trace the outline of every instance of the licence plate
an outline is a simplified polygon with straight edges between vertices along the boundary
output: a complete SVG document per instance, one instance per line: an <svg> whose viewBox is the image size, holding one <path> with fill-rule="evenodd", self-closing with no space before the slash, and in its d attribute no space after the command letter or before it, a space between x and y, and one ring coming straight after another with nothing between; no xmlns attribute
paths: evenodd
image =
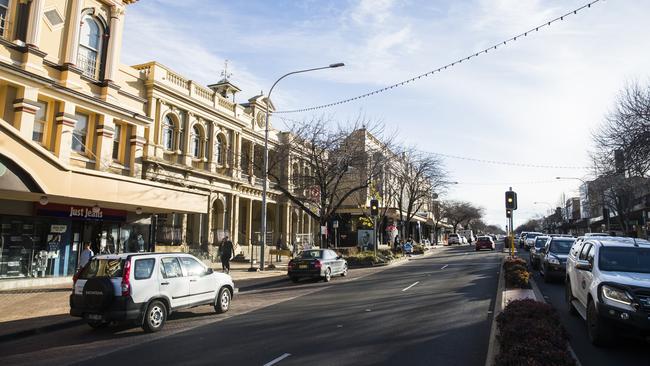
<svg viewBox="0 0 650 366"><path fill-rule="evenodd" d="M92 320L102 320L102 316L98 314L88 314L86 315L87 319Z"/></svg>
<svg viewBox="0 0 650 366"><path fill-rule="evenodd" d="M306 269L309 267L306 265L299 265L299 268L302 269Z"/></svg>

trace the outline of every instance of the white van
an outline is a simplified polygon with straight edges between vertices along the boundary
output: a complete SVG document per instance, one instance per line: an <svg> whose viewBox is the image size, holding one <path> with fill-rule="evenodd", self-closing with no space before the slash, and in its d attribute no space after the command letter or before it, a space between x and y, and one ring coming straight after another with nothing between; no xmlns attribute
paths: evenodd
<svg viewBox="0 0 650 366"><path fill-rule="evenodd" d="M113 321L130 320L143 327L146 332L155 332L162 329L168 316L175 310L210 304L218 314L228 311L234 292L234 283L229 275L215 272L192 255L180 253L130 253L116 255L102 255L94 257L74 277L73 292L70 296L70 315L84 318L92 328L102 327Z"/></svg>

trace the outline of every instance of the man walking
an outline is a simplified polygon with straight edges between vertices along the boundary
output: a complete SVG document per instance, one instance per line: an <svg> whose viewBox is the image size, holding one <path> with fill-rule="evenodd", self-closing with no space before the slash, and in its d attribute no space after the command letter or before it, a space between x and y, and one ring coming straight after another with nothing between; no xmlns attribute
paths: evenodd
<svg viewBox="0 0 650 366"><path fill-rule="evenodd" d="M234 254L233 243L230 241L228 236L225 236L220 250L221 254L221 260L224 273L229 273L230 269L230 265L229 263Z"/></svg>
<svg viewBox="0 0 650 366"><path fill-rule="evenodd" d="M84 242L84 250L81 252L80 257L79 264L79 268L84 268L85 266L90 260L94 255L93 251L91 249L91 244L90 242L86 242L85 244Z"/></svg>

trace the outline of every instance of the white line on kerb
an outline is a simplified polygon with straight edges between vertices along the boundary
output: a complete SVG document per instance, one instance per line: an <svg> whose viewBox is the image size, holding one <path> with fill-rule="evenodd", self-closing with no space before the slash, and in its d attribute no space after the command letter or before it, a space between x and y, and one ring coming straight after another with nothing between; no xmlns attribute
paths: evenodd
<svg viewBox="0 0 650 366"><path fill-rule="evenodd" d="M407 287L402 290L402 292L409 290L411 288L419 283L419 281L416 281L416 282Z"/></svg>
<svg viewBox="0 0 650 366"><path fill-rule="evenodd" d="M290 356L292 355L288 353L286 353L269 362L263 365L264 366L271 366L277 363Z"/></svg>
<svg viewBox="0 0 650 366"><path fill-rule="evenodd" d="M448 265L444 265L441 269L444 269L448 267Z"/></svg>

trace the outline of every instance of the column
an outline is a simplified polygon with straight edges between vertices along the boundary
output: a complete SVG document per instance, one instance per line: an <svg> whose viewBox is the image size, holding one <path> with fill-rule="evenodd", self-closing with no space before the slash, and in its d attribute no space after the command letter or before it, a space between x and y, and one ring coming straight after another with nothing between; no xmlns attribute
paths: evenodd
<svg viewBox="0 0 650 366"><path fill-rule="evenodd" d="M14 127L20 131L20 135L26 140L31 141L34 127L35 115L39 108L36 104L38 97L38 88L34 88L26 86L24 87L19 87L17 91L16 98L13 102L14 112Z"/></svg>
<svg viewBox="0 0 650 366"><path fill-rule="evenodd" d="M105 170L111 165L113 158L113 142L115 130L115 126L113 116L104 114L99 116L99 122L96 127L97 137L97 147L95 169L100 170ZM127 133L123 129L122 133Z"/></svg>
<svg viewBox="0 0 650 366"><path fill-rule="evenodd" d="M215 146L216 124L212 121L208 123L208 133L207 131L208 139L208 148L205 154L207 158L207 162L210 172L216 172L216 162L214 158L216 151L214 151Z"/></svg>
<svg viewBox="0 0 650 366"><path fill-rule="evenodd" d="M58 102L59 108L55 117L55 140L53 148L55 154L63 164L69 164L72 145L72 135L76 122L75 111L76 105L67 101Z"/></svg>
<svg viewBox="0 0 650 366"><path fill-rule="evenodd" d="M276 245L274 244L277 242L278 238L283 237L281 238L284 242L285 239L283 235L281 235L281 215L282 213L281 208L279 202L275 204L275 219L273 227L274 235L274 242L270 244Z"/></svg>
<svg viewBox="0 0 650 366"><path fill-rule="evenodd" d="M186 214L180 214L181 218L181 244L186 246L188 245L187 240L187 233L188 219L188 215Z"/></svg>
<svg viewBox="0 0 650 366"><path fill-rule="evenodd" d="M135 177L141 177L142 173L142 160L144 152L144 147L146 140L144 137L144 126L136 125L131 127L132 132L129 140L130 146L130 158L128 164L130 171L130 176Z"/></svg>
<svg viewBox="0 0 650 366"><path fill-rule="evenodd" d="M45 1L43 0L32 0L30 7L28 25L26 39L26 43L27 45L35 48L39 48L41 24L41 20L43 16L43 9Z"/></svg>
<svg viewBox="0 0 650 366"><path fill-rule="evenodd" d="M65 64L76 65L78 49L81 18L81 13L83 5L83 0L71 0L71 10L69 22L67 25L67 32L68 36L66 41Z"/></svg>
<svg viewBox="0 0 650 366"><path fill-rule="evenodd" d="M235 194L231 194L232 209L230 210L231 218L230 228L231 232L230 233L233 243L237 244L239 241L239 196Z"/></svg>
<svg viewBox="0 0 650 366"><path fill-rule="evenodd" d="M255 142L251 141L249 149L249 164L247 174L252 178L254 178L254 172L255 152ZM254 182L254 180L251 181Z"/></svg>
<svg viewBox="0 0 650 366"><path fill-rule="evenodd" d="M215 212L214 211L214 203L219 199L217 195L216 200L211 192L208 196L208 207L206 221L204 225L205 230L206 234L202 237L207 238L208 245L214 243L214 232L215 228L213 224Z"/></svg>
<svg viewBox="0 0 650 366"><path fill-rule="evenodd" d="M281 232L283 235L283 240L288 244L292 244L293 239L291 237L290 231L291 225L290 221L291 219L290 204L286 203L281 205L281 211L283 214L283 220L281 220Z"/></svg>
<svg viewBox="0 0 650 366"><path fill-rule="evenodd" d="M119 66L119 56L121 47L120 47L122 35L124 8L121 6L114 6L111 8L110 31L110 36L108 41L108 45L106 57L105 80L110 81L114 81L115 75L117 74Z"/></svg>
<svg viewBox="0 0 650 366"><path fill-rule="evenodd" d="M252 229L253 207L253 199L251 198L252 199L248 199L247 209L246 230L246 238L245 245L247 245L251 243L252 235Z"/></svg>
<svg viewBox="0 0 650 366"><path fill-rule="evenodd" d="M190 153L190 138L192 131L190 127L192 123L192 121L194 114L190 112L185 113L185 118L182 124L185 131L183 135L183 140L182 144L183 148L181 153L182 155L182 161L184 165L188 166L192 166L192 157Z"/></svg>

